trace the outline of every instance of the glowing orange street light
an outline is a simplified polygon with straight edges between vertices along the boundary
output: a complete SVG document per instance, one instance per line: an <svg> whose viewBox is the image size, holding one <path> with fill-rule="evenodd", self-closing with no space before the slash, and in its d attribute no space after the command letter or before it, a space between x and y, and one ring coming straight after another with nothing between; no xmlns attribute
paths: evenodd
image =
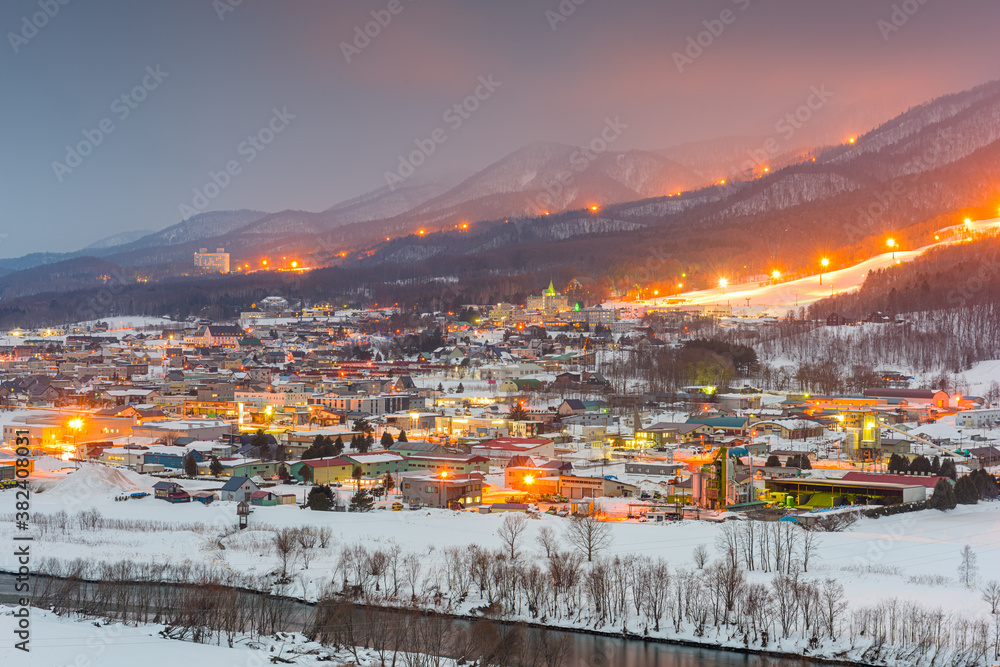
<svg viewBox="0 0 1000 667"><path fill-rule="evenodd" d="M267 266L268 262L267 260L262 260L262 264L263 266Z"/></svg>
<svg viewBox="0 0 1000 667"><path fill-rule="evenodd" d="M298 262L293 260L291 264L292 268L297 268L298 266Z"/></svg>
<svg viewBox="0 0 1000 667"><path fill-rule="evenodd" d="M424 229L420 229L418 233L419 235L423 235L425 234L425 230Z"/></svg>
<svg viewBox="0 0 1000 667"><path fill-rule="evenodd" d="M468 227L468 223L462 223L461 228L463 229L467 229Z"/></svg>
<svg viewBox="0 0 1000 667"><path fill-rule="evenodd" d="M599 210L599 206L595 204L590 206L590 210L594 212L598 211Z"/></svg>
<svg viewBox="0 0 1000 667"><path fill-rule="evenodd" d="M524 478L524 483L527 485L531 485L534 481L534 479L532 475L526 475Z"/></svg>
<svg viewBox="0 0 1000 667"><path fill-rule="evenodd" d="M770 172L769 171L769 167L764 167L763 170L766 173Z"/></svg>
<svg viewBox="0 0 1000 667"><path fill-rule="evenodd" d="M780 273L778 270L774 270L771 275L773 280L776 281L780 278Z"/></svg>
<svg viewBox="0 0 1000 667"><path fill-rule="evenodd" d="M829 260L825 257L820 260L821 269L819 276L819 284L822 285L822 279L823 271L829 264Z"/></svg>
<svg viewBox="0 0 1000 667"><path fill-rule="evenodd" d="M728 284L728 280L725 278L721 278L718 283L720 290L724 293L725 288Z"/></svg>
<svg viewBox="0 0 1000 667"><path fill-rule="evenodd" d="M850 144L854 144L856 140L854 137L850 137L848 141Z"/></svg>
<svg viewBox="0 0 1000 667"><path fill-rule="evenodd" d="M726 180L725 179L721 179L720 182L720 184L724 185L726 182Z"/></svg>
<svg viewBox="0 0 1000 667"><path fill-rule="evenodd" d="M895 258L895 251L896 243L894 239L890 237L887 241L887 245L892 251L892 259L894 262Z"/></svg>

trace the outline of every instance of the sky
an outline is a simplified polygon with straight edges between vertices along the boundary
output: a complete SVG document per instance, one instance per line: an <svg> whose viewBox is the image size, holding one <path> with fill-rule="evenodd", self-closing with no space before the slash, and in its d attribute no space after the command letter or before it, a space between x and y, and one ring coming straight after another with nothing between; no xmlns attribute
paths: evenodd
<svg viewBox="0 0 1000 667"><path fill-rule="evenodd" d="M118 232L161 229L203 209L319 210L387 184L385 176L420 142L435 149L419 168L422 177L469 175L532 141L588 143L611 117L629 125L614 149L654 150L709 138L774 135L776 123L822 89L825 102L797 139L835 144L928 99L1000 78L1000 41L995 38L1000 6L995 0L698 0L5 0L0 6L0 90L4 92L0 132L0 257L75 250ZM460 116L446 111L478 93ZM434 144L430 139L437 128L446 140Z"/></svg>

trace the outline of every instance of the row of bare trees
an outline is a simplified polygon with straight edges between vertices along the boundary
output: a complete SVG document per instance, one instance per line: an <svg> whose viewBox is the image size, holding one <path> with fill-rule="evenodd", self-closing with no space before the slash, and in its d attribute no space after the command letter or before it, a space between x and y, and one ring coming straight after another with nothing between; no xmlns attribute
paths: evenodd
<svg viewBox="0 0 1000 667"><path fill-rule="evenodd" d="M756 349L762 361L789 360L798 364L828 364L841 369L896 367L910 368L919 373L932 373L943 370L960 373L979 361L994 359L1000 354L1000 304L988 303L937 311L908 313L901 324L868 325L861 327L827 327L817 324L787 323L755 329ZM740 342L747 338L747 332L731 331L721 334L725 339ZM850 373L838 378L840 388L852 389Z"/></svg>
<svg viewBox="0 0 1000 667"><path fill-rule="evenodd" d="M810 578L806 571L817 549L817 536L787 522L732 522L721 525L714 550L696 549L693 566L636 554L603 557L605 545L596 545L588 562L587 549L572 543L572 531L537 530L533 546L527 543L526 518L515 514L501 525L501 547L455 546L410 553L397 544L314 544L308 549L322 555L330 571L313 616L300 617L289 601L265 593L289 594L288 567L282 563L268 576L248 576L208 565L123 562L109 563L42 561L38 572L62 578L45 582L38 592L38 603L63 611L83 609L127 622L157 621L169 625L173 634L198 641L231 642L236 634L264 635L283 630L307 628L324 642L344 647L367 647L382 655L391 652L407 664L426 664L427 654L442 655L440 641L448 644L447 654L478 660L482 664L559 664L552 661L530 662L528 654L560 656L553 638L499 623L524 619L547 625L587 626L596 630L670 634L740 641L747 646L766 647L779 640L818 651L825 645L848 645L867 662L901 661L913 665L932 658L944 665L977 665L1000 654L1000 636L993 622L892 599L849 609L843 586L833 578ZM423 616L426 612L467 615L470 611L491 622L477 639L457 635L448 622ZM301 529L275 530L275 543L284 539L295 552ZM404 620L384 608L415 612Z"/></svg>

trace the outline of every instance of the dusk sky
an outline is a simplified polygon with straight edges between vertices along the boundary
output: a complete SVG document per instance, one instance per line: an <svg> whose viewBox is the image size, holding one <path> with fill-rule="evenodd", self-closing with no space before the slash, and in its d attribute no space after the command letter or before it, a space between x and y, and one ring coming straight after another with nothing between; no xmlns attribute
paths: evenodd
<svg viewBox="0 0 1000 667"><path fill-rule="evenodd" d="M180 207L232 160L241 168L206 209L321 210L385 184L384 173L438 126L448 128L448 137L422 169L427 176L445 173L469 174L534 140L582 143L596 136L608 116L630 124L615 149L658 149L715 137L773 134L776 120L808 99L811 88L824 86L833 96L808 129L810 140L835 142L933 97L1000 78L1000 4L993 0L840 0L824 2L749 0L575 0L545 0L214 0L5 0L0 7L0 83L4 92L0 177L0 258L40 251L71 251L117 232L165 227L181 220ZM500 86L454 131L441 118L447 109L475 91L482 76ZM681 72L673 57L708 27L719 31ZM344 49L374 16L392 17L369 42L345 57ZM270 125L274 141L259 151L240 144ZM66 149L84 142L97 144L77 161Z"/></svg>

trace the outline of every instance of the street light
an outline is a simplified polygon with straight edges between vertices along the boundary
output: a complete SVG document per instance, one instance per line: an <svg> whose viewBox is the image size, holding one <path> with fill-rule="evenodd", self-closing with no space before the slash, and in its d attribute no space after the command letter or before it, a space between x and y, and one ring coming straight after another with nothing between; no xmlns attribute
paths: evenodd
<svg viewBox="0 0 1000 667"><path fill-rule="evenodd" d="M721 278L719 281L719 287L723 294L725 291L725 289L728 284L728 280L725 278Z"/></svg>
<svg viewBox="0 0 1000 667"><path fill-rule="evenodd" d="M887 241L887 246L891 249L892 253L892 260L895 261L895 251L896 243L894 239L890 237Z"/></svg>
<svg viewBox="0 0 1000 667"><path fill-rule="evenodd" d="M825 257L820 260L821 269L819 276L819 284L822 285L822 281L823 271L829 264L829 260Z"/></svg>
<svg viewBox="0 0 1000 667"><path fill-rule="evenodd" d="M75 463L75 467L79 468L79 455L77 449L77 439L79 431L83 428L84 423L81 418L75 418L69 421L69 426L74 432L74 443L73 450Z"/></svg>

